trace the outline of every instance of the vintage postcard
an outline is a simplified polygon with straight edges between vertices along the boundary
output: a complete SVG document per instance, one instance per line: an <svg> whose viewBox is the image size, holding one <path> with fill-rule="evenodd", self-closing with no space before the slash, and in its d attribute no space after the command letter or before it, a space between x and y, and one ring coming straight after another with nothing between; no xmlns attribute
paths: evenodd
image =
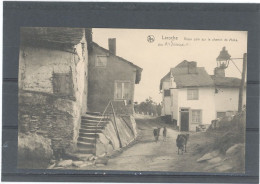
<svg viewBox="0 0 260 184"><path fill-rule="evenodd" d="M197 172L220 173L245 173L245 141L246 109L247 31L187 30L161 29L132 29L29 27L22 27L20 33L19 76L18 156L17 168L38 169L105 170L136 171Z"/></svg>

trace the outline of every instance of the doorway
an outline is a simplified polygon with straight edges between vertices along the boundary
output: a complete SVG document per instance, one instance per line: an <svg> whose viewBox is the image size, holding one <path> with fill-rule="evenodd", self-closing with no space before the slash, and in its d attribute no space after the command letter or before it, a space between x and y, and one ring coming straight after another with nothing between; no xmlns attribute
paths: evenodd
<svg viewBox="0 0 260 184"><path fill-rule="evenodd" d="M189 131L189 109L185 108L187 109L181 109L180 112L180 120L181 118L180 125L180 131Z"/></svg>

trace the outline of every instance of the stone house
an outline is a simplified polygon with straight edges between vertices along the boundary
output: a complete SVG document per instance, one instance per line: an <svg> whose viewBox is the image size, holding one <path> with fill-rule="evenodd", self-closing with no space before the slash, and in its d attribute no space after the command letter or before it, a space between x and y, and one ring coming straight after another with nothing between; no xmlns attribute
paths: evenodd
<svg viewBox="0 0 260 184"><path fill-rule="evenodd" d="M19 134L37 134L50 140L54 155L67 150L75 149L79 132L81 117L87 110L87 101L88 51L86 38L88 29L76 28L27 28L25 27L21 29L21 36L19 60L19 125Z"/></svg>
<svg viewBox="0 0 260 184"><path fill-rule="evenodd" d="M197 67L197 63L193 61L190 62L185 60L177 65L175 68L171 68L169 72L161 79L160 86L160 90L162 94L162 116L169 116L171 120L173 120L179 128L180 131L195 131L197 126L202 125L209 125L214 119L235 114L238 110L238 98L241 79L230 77L225 77L225 70L220 68L215 68L214 75L210 76L203 67ZM244 95L243 104L246 104L246 95ZM244 94L246 94L246 89L244 89Z"/></svg>
<svg viewBox="0 0 260 184"><path fill-rule="evenodd" d="M88 87L89 85L88 102L88 106L90 111L103 112L106 106L110 100L114 101L115 107L117 103L118 104L122 104L123 101L126 106L128 113L133 114L134 102L134 94L135 84L139 83L141 79L141 75L142 69L136 65L129 61L123 58L116 55L116 39L109 39L109 50L106 49L93 42L91 45L91 48L89 52L89 80Z"/></svg>
<svg viewBox="0 0 260 184"><path fill-rule="evenodd" d="M127 145L135 139L137 135L135 118L133 117L134 109L134 92L135 84L138 84L141 79L141 75L142 69L130 62L116 55L116 46L115 39L109 39L109 50L106 49L91 41L90 42L88 59L89 63L88 68L88 99L87 101L88 111L82 120L79 138L78 139L78 147L82 153L93 154L97 155L110 153L114 150L118 149Z"/></svg>

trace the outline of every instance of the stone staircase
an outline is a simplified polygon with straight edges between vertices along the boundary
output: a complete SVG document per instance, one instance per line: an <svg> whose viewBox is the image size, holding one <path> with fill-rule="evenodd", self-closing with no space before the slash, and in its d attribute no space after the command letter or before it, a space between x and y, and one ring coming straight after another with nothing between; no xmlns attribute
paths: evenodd
<svg viewBox="0 0 260 184"><path fill-rule="evenodd" d="M101 133L104 128L107 123L108 125L109 118L103 118L102 121L101 119L102 117L101 113L97 112L87 112L86 115L82 116L81 119L81 126L79 132L79 136L77 141L77 145L79 153L86 154L94 154L95 156L96 149L95 145L96 141L99 137L99 135L97 134ZM97 126L98 122L99 124L99 126ZM99 123L100 120L101 120L101 122Z"/></svg>

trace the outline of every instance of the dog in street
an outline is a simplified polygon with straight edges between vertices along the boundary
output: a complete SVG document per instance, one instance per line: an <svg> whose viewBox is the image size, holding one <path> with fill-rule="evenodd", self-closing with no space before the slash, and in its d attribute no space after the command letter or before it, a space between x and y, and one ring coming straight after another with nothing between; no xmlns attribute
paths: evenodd
<svg viewBox="0 0 260 184"><path fill-rule="evenodd" d="M162 128L157 128L153 130L154 138L155 138L155 142L157 142L159 140L160 130Z"/></svg>
<svg viewBox="0 0 260 184"><path fill-rule="evenodd" d="M179 155L179 151L180 149L183 155L184 150L186 152L187 152L186 150L186 146L189 138L189 134L180 134L177 136L176 143L176 144L178 148L178 153Z"/></svg>

